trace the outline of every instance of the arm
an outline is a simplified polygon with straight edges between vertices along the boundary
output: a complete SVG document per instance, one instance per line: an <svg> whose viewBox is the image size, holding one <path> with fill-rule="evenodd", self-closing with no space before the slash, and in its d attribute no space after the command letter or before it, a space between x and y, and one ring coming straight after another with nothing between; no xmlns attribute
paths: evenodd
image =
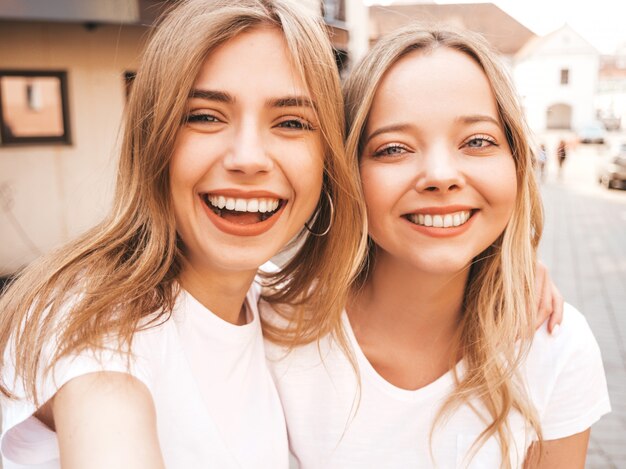
<svg viewBox="0 0 626 469"><path fill-rule="evenodd" d="M88 467L92 469L118 468L147 469L165 469L160 450L156 426L156 413L150 392L142 382L128 374L114 372L88 373L73 379L63 386L38 414L46 424L56 430L59 443L61 464L64 469L76 469Z"/></svg>
<svg viewBox="0 0 626 469"><path fill-rule="evenodd" d="M562 321L563 317L563 307L564 301L562 296L557 288L552 281L546 266L542 262L537 261L535 269L535 293L537 300L537 329L549 318L548 325L548 331L553 334Z"/></svg>
<svg viewBox="0 0 626 469"><path fill-rule="evenodd" d="M590 433L590 429L587 430L571 436L559 439L544 441L541 446L541 451L539 455L539 447L538 443L533 443L529 448L523 469L584 469L587 449Z"/></svg>

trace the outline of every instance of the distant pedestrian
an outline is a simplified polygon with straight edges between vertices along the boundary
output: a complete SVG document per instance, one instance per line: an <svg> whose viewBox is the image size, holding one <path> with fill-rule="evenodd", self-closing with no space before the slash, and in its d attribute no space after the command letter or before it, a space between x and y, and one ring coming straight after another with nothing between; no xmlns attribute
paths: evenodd
<svg viewBox="0 0 626 469"><path fill-rule="evenodd" d="M564 140L560 140L560 141L557 147L558 168L558 175L560 179L562 176L563 166L565 161L567 157L567 149L566 144Z"/></svg>
<svg viewBox="0 0 626 469"><path fill-rule="evenodd" d="M545 169L547 161L547 153L545 144L541 144L537 152L536 165L539 175L539 179L542 183L545 178Z"/></svg>

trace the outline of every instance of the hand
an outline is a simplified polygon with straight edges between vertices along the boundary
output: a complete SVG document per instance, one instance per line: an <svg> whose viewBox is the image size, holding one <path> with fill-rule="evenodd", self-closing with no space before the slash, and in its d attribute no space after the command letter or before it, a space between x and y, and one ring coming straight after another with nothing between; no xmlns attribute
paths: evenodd
<svg viewBox="0 0 626 469"><path fill-rule="evenodd" d="M536 327L539 328L548 318L548 331L552 334L557 334L563 318L563 310L564 300L558 289L552 281L546 266L541 261L537 261L535 269L535 292L537 301L536 305L537 319Z"/></svg>

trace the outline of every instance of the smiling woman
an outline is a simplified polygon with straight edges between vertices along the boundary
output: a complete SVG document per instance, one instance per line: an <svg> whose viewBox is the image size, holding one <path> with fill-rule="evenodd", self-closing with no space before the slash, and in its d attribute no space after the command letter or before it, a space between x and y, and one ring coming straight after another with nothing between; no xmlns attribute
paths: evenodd
<svg viewBox="0 0 626 469"><path fill-rule="evenodd" d="M302 334L312 311L324 311L338 318L347 293L346 284L358 269L364 250L364 209L354 171L343 150L343 114L338 75L329 41L320 19L287 0L190 0L177 3L156 29L145 52L127 107L114 206L106 219L83 236L27 268L0 299L0 339L3 404L2 454L5 468L182 468L212 467L287 468L287 440L281 405L266 366L257 303L261 295L256 270L293 240L301 242L290 263L263 278L270 287L266 300L287 305L295 315L293 334ZM313 295L315 284L326 287Z"/></svg>
<svg viewBox="0 0 626 469"><path fill-rule="evenodd" d="M290 447L302 468L347 469L368 467L401 468L583 468L590 426L610 409L599 348L583 316L568 304L559 336L550 335L544 326L536 327L533 268L542 225L542 210L532 170L532 154L521 108L501 65L482 37L472 33L416 24L381 39L355 69L345 85L349 156L359 162L368 218L370 251L341 318L340 330L292 350L268 346L268 353L289 429ZM344 336L352 355L344 353Z"/></svg>

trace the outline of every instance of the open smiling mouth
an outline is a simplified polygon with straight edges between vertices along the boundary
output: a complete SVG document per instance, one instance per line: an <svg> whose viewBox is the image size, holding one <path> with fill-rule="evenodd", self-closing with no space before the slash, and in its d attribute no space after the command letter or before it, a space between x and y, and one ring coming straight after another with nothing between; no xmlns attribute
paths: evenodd
<svg viewBox="0 0 626 469"><path fill-rule="evenodd" d="M419 226L439 228L450 228L462 226L469 220L475 211L476 210L464 210L445 214L430 214L412 213L403 216L412 223Z"/></svg>
<svg viewBox="0 0 626 469"><path fill-rule="evenodd" d="M212 195L207 193L201 195L203 201L210 210L221 218L231 223L239 225L250 225L266 221L275 215L285 205L286 201L282 199L270 198L241 198L227 197L220 195Z"/></svg>

